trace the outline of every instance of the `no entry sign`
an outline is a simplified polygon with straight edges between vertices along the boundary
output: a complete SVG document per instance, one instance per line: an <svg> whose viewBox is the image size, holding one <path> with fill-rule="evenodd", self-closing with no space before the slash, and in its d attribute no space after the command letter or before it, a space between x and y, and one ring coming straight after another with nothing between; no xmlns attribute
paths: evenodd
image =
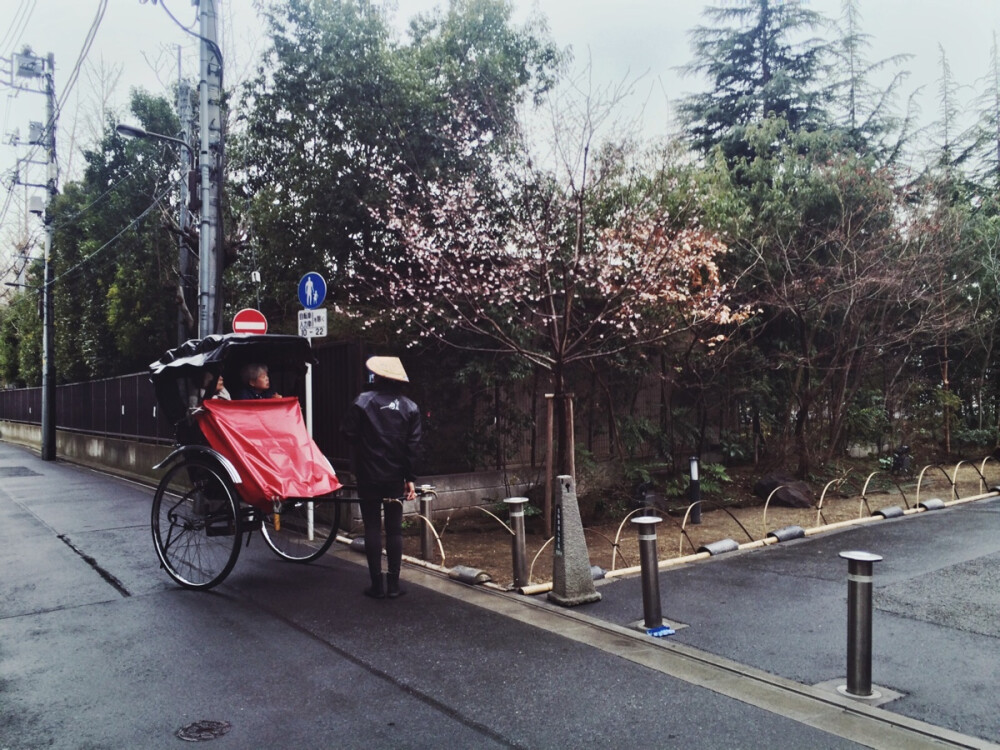
<svg viewBox="0 0 1000 750"><path fill-rule="evenodd" d="M244 308L237 312L233 320L233 333L242 333L265 334L267 331L267 322L265 316L258 310L251 308Z"/></svg>

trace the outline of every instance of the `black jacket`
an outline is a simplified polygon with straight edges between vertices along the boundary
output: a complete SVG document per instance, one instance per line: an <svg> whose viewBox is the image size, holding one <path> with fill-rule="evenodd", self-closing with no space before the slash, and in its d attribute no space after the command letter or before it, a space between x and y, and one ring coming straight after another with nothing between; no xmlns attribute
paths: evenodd
<svg viewBox="0 0 1000 750"><path fill-rule="evenodd" d="M276 390L270 388L266 390L259 390L246 386L237 392L235 399L240 400L267 399L273 398L277 396Z"/></svg>
<svg viewBox="0 0 1000 750"><path fill-rule="evenodd" d="M406 481L415 481L419 458L421 434L421 418L417 404L395 391L373 390L362 393L350 406L341 428L351 444L354 472L359 485L388 484L401 484Z"/></svg>

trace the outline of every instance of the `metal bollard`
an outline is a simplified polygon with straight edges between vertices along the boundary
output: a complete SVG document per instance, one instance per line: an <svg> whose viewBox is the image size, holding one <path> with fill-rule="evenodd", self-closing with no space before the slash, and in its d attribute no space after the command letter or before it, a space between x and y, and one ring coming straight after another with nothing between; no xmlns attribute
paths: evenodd
<svg viewBox="0 0 1000 750"><path fill-rule="evenodd" d="M864 698L879 697L872 690L872 618L873 564L884 559L879 555L862 551L843 551L838 556L848 560L847 684L837 690L849 696Z"/></svg>
<svg viewBox="0 0 1000 750"><path fill-rule="evenodd" d="M658 566L655 524L662 522L661 518L654 516L640 516L632 519L632 523L638 525L638 534L643 602L644 624L646 628L657 628L663 625L658 579Z"/></svg>
<svg viewBox="0 0 1000 750"><path fill-rule="evenodd" d="M529 502L527 497L514 497L505 499L505 503L509 506L509 513L513 532L512 545L513 582L515 589L528 585L528 570L526 556L526 549L524 515L524 505Z"/></svg>
<svg viewBox="0 0 1000 750"><path fill-rule="evenodd" d="M699 475L699 460L697 456L690 456L690 476L689 499L692 506L689 518L691 523L698 526L702 523L700 482Z"/></svg>
<svg viewBox="0 0 1000 750"><path fill-rule="evenodd" d="M422 519L421 550L421 559L428 561L433 560L433 545L434 539L432 525L432 501L434 497L433 488L428 485L424 485L418 488L419 492L418 496L420 512Z"/></svg>

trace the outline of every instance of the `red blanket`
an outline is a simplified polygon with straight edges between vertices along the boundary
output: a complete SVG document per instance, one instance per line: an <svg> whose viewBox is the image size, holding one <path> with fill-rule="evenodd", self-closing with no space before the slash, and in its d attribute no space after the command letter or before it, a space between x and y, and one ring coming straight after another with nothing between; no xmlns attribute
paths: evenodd
<svg viewBox="0 0 1000 750"><path fill-rule="evenodd" d="M257 400L205 400L204 411L199 413L199 425L211 447L236 465L242 480L237 490L244 501L265 510L271 510L273 500L294 497L315 497L331 493L342 487L332 467L308 433L296 397Z"/></svg>

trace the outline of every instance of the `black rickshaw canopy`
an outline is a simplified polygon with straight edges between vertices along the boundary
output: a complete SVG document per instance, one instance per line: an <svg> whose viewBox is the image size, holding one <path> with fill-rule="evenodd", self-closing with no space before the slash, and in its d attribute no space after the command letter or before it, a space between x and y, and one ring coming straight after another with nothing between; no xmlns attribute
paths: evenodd
<svg viewBox="0 0 1000 750"><path fill-rule="evenodd" d="M317 362L309 339L293 335L232 333L211 335L201 339L192 339L177 347L166 352L164 356L148 366L158 402L165 416L175 425L187 416L191 394L204 386L202 379L207 373L224 376L230 387L237 385L240 368L249 363L266 363L272 373L290 372L296 375L304 375L307 365Z"/></svg>

